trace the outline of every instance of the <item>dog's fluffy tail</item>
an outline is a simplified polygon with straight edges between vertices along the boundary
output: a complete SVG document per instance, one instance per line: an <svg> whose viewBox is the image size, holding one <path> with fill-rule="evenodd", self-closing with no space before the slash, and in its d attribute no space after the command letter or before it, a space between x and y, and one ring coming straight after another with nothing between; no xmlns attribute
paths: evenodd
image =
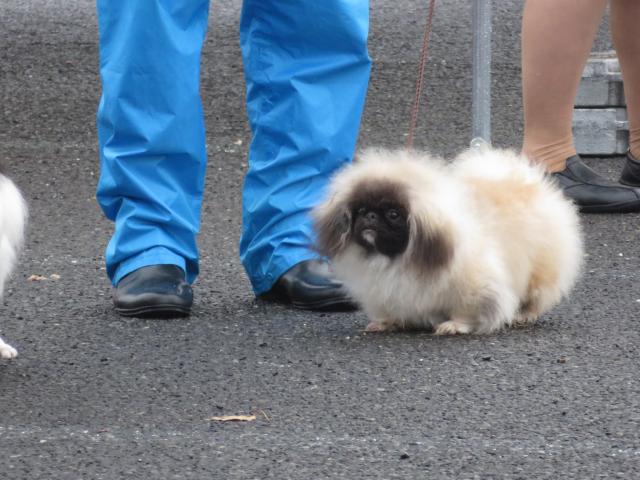
<svg viewBox="0 0 640 480"><path fill-rule="evenodd" d="M4 283L11 272L14 266L23 241L24 231L27 218L27 206L19 190L11 180L0 172L0 298L4 289Z"/></svg>

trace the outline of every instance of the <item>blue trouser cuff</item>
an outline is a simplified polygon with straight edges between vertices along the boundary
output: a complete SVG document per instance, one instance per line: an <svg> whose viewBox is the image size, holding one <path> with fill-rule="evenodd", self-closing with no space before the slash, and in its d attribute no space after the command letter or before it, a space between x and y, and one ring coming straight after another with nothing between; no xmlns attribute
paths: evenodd
<svg viewBox="0 0 640 480"><path fill-rule="evenodd" d="M120 280L128 274L140 268L153 265L175 265L187 272L186 261L180 256L165 247L158 246L148 249L133 257L123 261L116 267L112 275L112 284L116 286ZM193 274L193 278L187 278L187 282L191 283L195 277Z"/></svg>
<svg viewBox="0 0 640 480"><path fill-rule="evenodd" d="M303 250L295 251L287 250L285 255L278 255L276 252L269 262L269 271L263 275L254 275L248 274L256 296L259 296L269 291L281 276L297 264L309 260L319 258L319 256L312 251L308 250Z"/></svg>

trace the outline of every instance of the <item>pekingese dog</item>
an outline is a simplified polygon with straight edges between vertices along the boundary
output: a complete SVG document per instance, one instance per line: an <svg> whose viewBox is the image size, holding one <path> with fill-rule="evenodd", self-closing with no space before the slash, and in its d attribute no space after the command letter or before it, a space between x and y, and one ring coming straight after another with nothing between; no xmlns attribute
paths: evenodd
<svg viewBox="0 0 640 480"><path fill-rule="evenodd" d="M567 295L577 279L584 254L577 210L541 170L515 151L488 149L464 152L450 165L426 155L407 151L365 150L354 163L337 174L330 185L327 199L313 210L319 251L331 259L336 274L371 319L366 331L385 331L409 328L427 329L439 334L489 333L509 325L531 323Z"/></svg>
<svg viewBox="0 0 640 480"><path fill-rule="evenodd" d="M26 204L21 194L14 184L6 175L0 163L0 300L4 289L5 282L13 269L22 243L27 214ZM14 358L17 354L17 350L0 339L0 358Z"/></svg>

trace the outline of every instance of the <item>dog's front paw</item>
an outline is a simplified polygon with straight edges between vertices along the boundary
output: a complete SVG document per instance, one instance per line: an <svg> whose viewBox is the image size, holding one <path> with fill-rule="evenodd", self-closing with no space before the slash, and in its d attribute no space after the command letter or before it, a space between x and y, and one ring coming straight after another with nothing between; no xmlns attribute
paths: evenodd
<svg viewBox="0 0 640 480"><path fill-rule="evenodd" d="M446 321L438 325L435 330L435 335L447 335L466 334L471 333L471 326L463 320L455 319L451 319L453 320Z"/></svg>
<svg viewBox="0 0 640 480"><path fill-rule="evenodd" d="M392 332L398 330L398 327L394 324L382 321L372 321L365 327L365 332L370 333Z"/></svg>
<svg viewBox="0 0 640 480"><path fill-rule="evenodd" d="M0 358L7 359L11 359L16 357L18 353L16 349L9 345L5 343L0 343Z"/></svg>

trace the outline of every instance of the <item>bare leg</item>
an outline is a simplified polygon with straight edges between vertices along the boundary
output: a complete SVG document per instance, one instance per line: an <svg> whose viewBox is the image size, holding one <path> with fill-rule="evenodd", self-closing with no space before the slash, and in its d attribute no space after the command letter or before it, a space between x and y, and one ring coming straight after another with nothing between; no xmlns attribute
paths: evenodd
<svg viewBox="0 0 640 480"><path fill-rule="evenodd" d="M612 0L610 10L610 24L617 55L622 69L630 130L630 149L632 154L636 159L640 159L640 36L638 32L638 25L640 21L640 2L636 0Z"/></svg>
<svg viewBox="0 0 640 480"><path fill-rule="evenodd" d="M523 152L542 164L550 172L564 170L566 158L576 154L572 133L572 118L575 98L581 75L608 0L528 0L525 5L522 32L522 69L525 130ZM626 34L631 37L635 31L635 26ZM638 0L627 0L621 3L632 4ZM636 44L640 42L636 33Z"/></svg>

